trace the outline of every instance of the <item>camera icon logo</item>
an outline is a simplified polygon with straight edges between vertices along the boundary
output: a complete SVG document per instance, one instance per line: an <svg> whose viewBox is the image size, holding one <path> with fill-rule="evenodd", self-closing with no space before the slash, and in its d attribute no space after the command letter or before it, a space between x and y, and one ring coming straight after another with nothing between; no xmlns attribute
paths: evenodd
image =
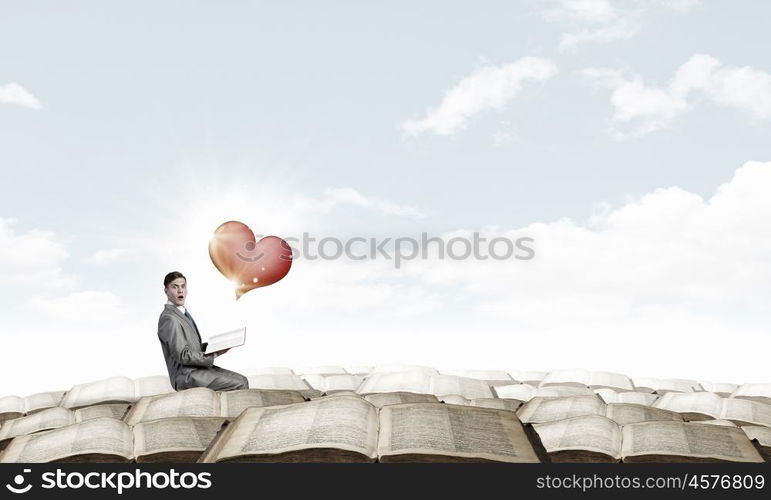
<svg viewBox="0 0 771 500"><path fill-rule="evenodd" d="M16 486L12 484L6 484L6 488L13 493L18 494L26 493L32 488L32 484L28 484L23 486L27 478L22 474L18 474L13 477L13 482ZM31 472L31 469L23 469L24 474Z"/></svg>

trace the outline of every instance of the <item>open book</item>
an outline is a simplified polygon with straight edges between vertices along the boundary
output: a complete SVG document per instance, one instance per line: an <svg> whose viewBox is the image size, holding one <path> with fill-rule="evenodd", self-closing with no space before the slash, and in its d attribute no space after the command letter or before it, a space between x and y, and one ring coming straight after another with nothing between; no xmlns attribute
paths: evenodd
<svg viewBox="0 0 771 500"><path fill-rule="evenodd" d="M338 391L355 391L359 386L365 377L361 375L343 374L330 374L326 375L318 374L308 374L301 376L312 388L326 394Z"/></svg>
<svg viewBox="0 0 771 500"><path fill-rule="evenodd" d="M434 374L419 370L404 372L393 372L373 373L366 377L357 390L361 394L396 392L409 392L421 394L430 394L435 396L452 395L459 395L469 399L480 398L493 398L494 394L488 383L481 380L459 376Z"/></svg>
<svg viewBox="0 0 771 500"><path fill-rule="evenodd" d="M695 392L693 393L666 393L653 404L654 407L666 409L680 413L688 420L724 419L729 420L741 425L762 425L771 426L771 405L753 400L734 398L724 398L710 392Z"/></svg>
<svg viewBox="0 0 771 500"><path fill-rule="evenodd" d="M769 404L771 404L771 383L748 383L740 385L731 395L732 398L748 399Z"/></svg>
<svg viewBox="0 0 771 500"><path fill-rule="evenodd" d="M124 420L131 426L143 422L174 417L213 417L236 418L246 407L256 407L282 405L305 401L303 397L299 392L293 391L248 389L229 391L214 391L205 387L196 387L173 393L141 398L126 415Z"/></svg>
<svg viewBox="0 0 771 500"><path fill-rule="evenodd" d="M0 462L6 463L49 462L189 462L197 460L227 419L219 417L182 417L156 420L131 427L121 420L105 417L72 424L49 431L15 437L0 456Z"/></svg>
<svg viewBox="0 0 771 500"><path fill-rule="evenodd" d="M0 430L0 450L4 449L12 439L18 436L58 428L75 423L102 417L108 417L122 420L129 406L127 403L96 405L79 409L74 411L63 407L54 407L37 412L33 414L4 422Z"/></svg>
<svg viewBox="0 0 771 500"><path fill-rule="evenodd" d="M771 462L771 428L764 426L741 426L741 428L748 437L748 438L756 443L760 449L761 453L765 458L767 462Z"/></svg>
<svg viewBox="0 0 771 500"><path fill-rule="evenodd" d="M358 396L338 395L297 404L267 408L248 408L218 435L199 461L207 463L220 462L353 462L392 461L431 461L436 462L469 461L539 462L516 415L509 411L434 403L411 403L384 406L379 412L373 404Z"/></svg>
<svg viewBox="0 0 771 500"><path fill-rule="evenodd" d="M441 402L449 404L499 409L515 412L522 404L522 402L517 400L511 399L485 398L467 399L461 396L452 395L441 396Z"/></svg>
<svg viewBox="0 0 771 500"><path fill-rule="evenodd" d="M658 395L651 393L635 391L616 392L615 390L607 388L598 388L593 391L600 396L606 403L614 403L618 402L623 403L632 403L648 405L652 405L659 397Z"/></svg>
<svg viewBox="0 0 771 500"><path fill-rule="evenodd" d="M596 393L591 389L584 386L562 385L553 385L546 387L538 387L525 383L518 383L520 384L500 385L493 388L498 398L507 399L512 399L524 402L536 397L564 397L582 395L593 395Z"/></svg>
<svg viewBox="0 0 771 500"><path fill-rule="evenodd" d="M421 403L430 402L437 403L440 401L436 396L428 394L419 394L407 392L392 392L388 393L376 393L364 395L364 399L371 403L378 408L388 405L408 403Z"/></svg>
<svg viewBox="0 0 771 500"><path fill-rule="evenodd" d="M312 388L304 379L297 375L291 372L289 373L258 373L247 376L249 387L255 389L278 390L285 390L298 391L306 398L316 397L321 395L322 391Z"/></svg>
<svg viewBox="0 0 771 500"><path fill-rule="evenodd" d="M167 375L159 375L133 379L122 376L117 376L73 386L65 395L60 404L62 407L74 409L101 403L132 403L143 397L158 394L174 392Z"/></svg>
<svg viewBox="0 0 771 500"><path fill-rule="evenodd" d="M684 379L662 379L650 377L634 377L632 381L637 391L661 394L668 392L685 392L702 391L703 387L696 380Z"/></svg>
<svg viewBox="0 0 771 500"><path fill-rule="evenodd" d="M586 415L558 421L534 425L533 427L552 462L673 462L763 462L763 458L742 430L737 427L673 421L653 421L637 423L622 426L610 419L600 415Z"/></svg>
<svg viewBox="0 0 771 500"><path fill-rule="evenodd" d="M647 421L683 421L682 416L676 412L633 403L604 403L598 396L576 396L564 398L533 398L522 406L517 413L523 423L542 423L562 420L578 416L595 415L604 416L622 425Z"/></svg>
<svg viewBox="0 0 771 500"><path fill-rule="evenodd" d="M0 422L31 414L46 408L50 408L59 405L66 391L53 391L34 394L26 397L21 397L13 395L0 398Z"/></svg>
<svg viewBox="0 0 771 500"><path fill-rule="evenodd" d="M245 343L246 327L222 333L209 337L206 342L207 344L204 354L208 354L222 350L231 348L243 345Z"/></svg>
<svg viewBox="0 0 771 500"><path fill-rule="evenodd" d="M491 386L513 384L517 382L506 372L502 370L442 370L440 373L444 375L452 375L466 378L470 378L484 381Z"/></svg>
<svg viewBox="0 0 771 500"><path fill-rule="evenodd" d="M546 387L552 385L574 385L592 388L610 388L619 391L633 391L635 388L630 378L625 375L616 373L599 371L593 371L582 369L565 369L549 372L541 382L539 387Z"/></svg>

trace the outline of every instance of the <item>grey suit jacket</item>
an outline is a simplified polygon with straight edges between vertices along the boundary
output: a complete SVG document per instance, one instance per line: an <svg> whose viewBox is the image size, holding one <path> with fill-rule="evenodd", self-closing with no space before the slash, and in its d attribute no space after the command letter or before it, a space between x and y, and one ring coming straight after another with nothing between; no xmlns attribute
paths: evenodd
<svg viewBox="0 0 771 500"><path fill-rule="evenodd" d="M191 321L173 305L166 303L158 322L158 336L161 343L169 375L171 385L176 389L180 387L202 386L206 387L218 376L213 369L214 355L204 355L200 339Z"/></svg>

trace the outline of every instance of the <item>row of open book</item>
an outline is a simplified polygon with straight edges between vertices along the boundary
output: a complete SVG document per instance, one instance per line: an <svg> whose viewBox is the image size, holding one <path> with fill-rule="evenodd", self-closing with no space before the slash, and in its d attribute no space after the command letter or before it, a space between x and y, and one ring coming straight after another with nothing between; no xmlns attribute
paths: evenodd
<svg viewBox="0 0 771 500"><path fill-rule="evenodd" d="M516 380L507 372L492 370L470 370L440 373L433 369L424 367L377 367L367 374L339 373L344 367L325 366L300 375L287 368L277 368L254 370L248 376L250 388L299 391L304 397L313 397L337 391L352 390L361 393L390 392L408 392L437 395L458 395L467 399L502 398L526 401L534 397L545 396L553 397L599 393L608 401L651 404L662 394L669 392L694 393L712 393L733 398L749 399L771 403L771 383L725 384L712 384L681 379L648 379L647 386L637 385L624 375L612 373L581 370L559 370L551 372L521 372L517 374L524 380ZM73 409L106 402L134 402L143 397L173 392L167 376L159 375L135 379L119 376L77 385L66 391L53 391L34 394L26 397L8 396L0 398L0 422L56 406Z"/></svg>
<svg viewBox="0 0 771 500"><path fill-rule="evenodd" d="M109 461L166 462L307 461L495 461L500 462L585 461L715 461L760 462L771 459L771 420L768 405L755 401L723 398L722 419L710 419L704 414L629 403L604 403L598 394L566 397L536 397L527 402L495 398L470 400L456 396L436 397L432 395L399 392L364 394L344 391L307 400L298 391L250 390L221 392L197 388L175 393L141 398L137 403L109 403L74 410L58 407L5 422L0 429L0 462ZM735 410L735 401L747 407ZM671 393L673 397L691 396Z"/></svg>

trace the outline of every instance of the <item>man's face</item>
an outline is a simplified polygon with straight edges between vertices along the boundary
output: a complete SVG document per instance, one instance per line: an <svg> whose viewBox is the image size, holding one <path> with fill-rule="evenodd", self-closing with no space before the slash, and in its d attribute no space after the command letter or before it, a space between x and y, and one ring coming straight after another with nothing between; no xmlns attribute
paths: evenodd
<svg viewBox="0 0 771 500"><path fill-rule="evenodd" d="M169 300L177 306L183 306L187 295L186 279L181 277L171 281L164 290Z"/></svg>

